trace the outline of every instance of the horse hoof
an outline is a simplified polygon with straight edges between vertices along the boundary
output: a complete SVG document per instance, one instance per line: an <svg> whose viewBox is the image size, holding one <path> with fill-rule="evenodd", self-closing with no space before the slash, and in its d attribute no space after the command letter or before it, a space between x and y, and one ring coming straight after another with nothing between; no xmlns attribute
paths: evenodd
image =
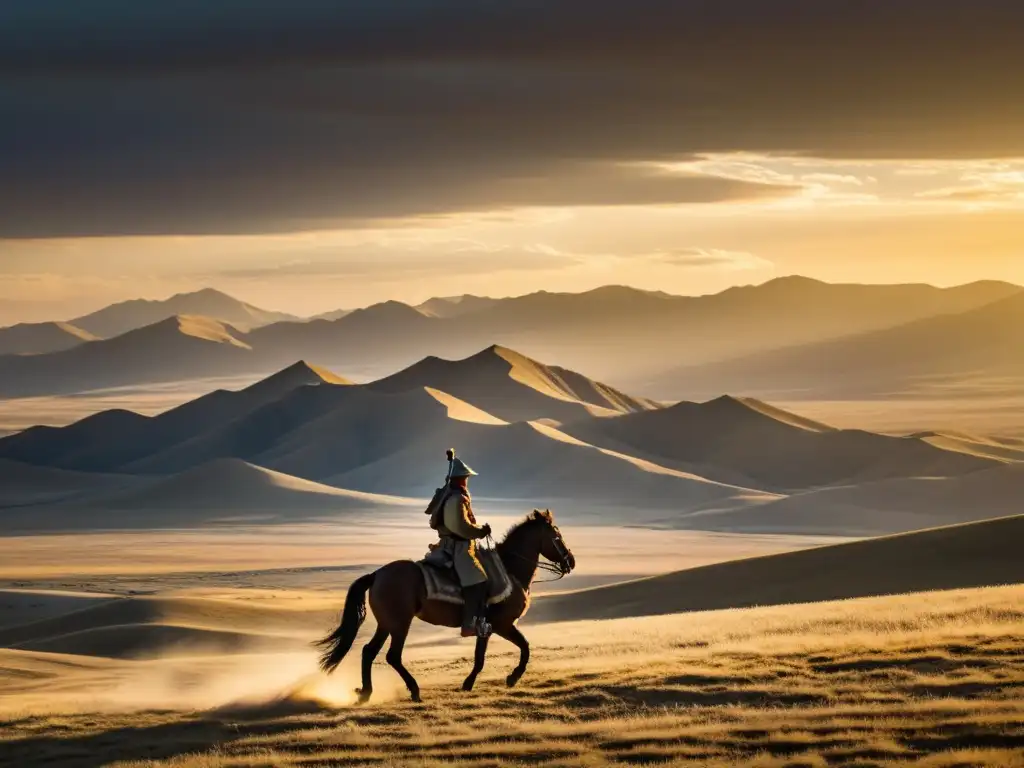
<svg viewBox="0 0 1024 768"><path fill-rule="evenodd" d="M506 683L509 688L516 686L520 679L520 676L514 674L507 676Z"/></svg>
<svg viewBox="0 0 1024 768"><path fill-rule="evenodd" d="M472 692L475 682L474 680L466 680L461 687L464 692Z"/></svg>
<svg viewBox="0 0 1024 768"><path fill-rule="evenodd" d="M356 689L355 692L357 696L357 703L362 704L367 703L370 699L372 695L372 690L366 691L362 689Z"/></svg>
<svg viewBox="0 0 1024 768"><path fill-rule="evenodd" d="M414 703L422 703L422 699L419 693L414 693L411 697L411 701Z"/></svg>

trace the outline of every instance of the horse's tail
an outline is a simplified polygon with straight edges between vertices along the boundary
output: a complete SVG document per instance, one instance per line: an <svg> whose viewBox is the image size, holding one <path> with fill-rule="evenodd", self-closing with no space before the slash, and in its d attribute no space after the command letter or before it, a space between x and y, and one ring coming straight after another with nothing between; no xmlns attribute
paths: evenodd
<svg viewBox="0 0 1024 768"><path fill-rule="evenodd" d="M373 585L376 574L370 573L359 578L350 586L338 628L331 634L314 644L324 650L320 660L320 669L329 674L336 669L351 648L359 629L366 617L366 594Z"/></svg>

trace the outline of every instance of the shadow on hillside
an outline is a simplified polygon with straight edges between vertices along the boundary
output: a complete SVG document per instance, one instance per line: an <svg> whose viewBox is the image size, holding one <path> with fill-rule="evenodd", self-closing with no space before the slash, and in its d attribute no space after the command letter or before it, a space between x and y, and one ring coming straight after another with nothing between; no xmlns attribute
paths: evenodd
<svg viewBox="0 0 1024 768"><path fill-rule="evenodd" d="M268 705L223 709L195 719L135 727L120 727L84 735L63 735L59 733L14 740L5 742L0 765L20 766L43 765L59 765L71 768L99 768L114 762L153 761L172 759L186 754L206 752L216 747L251 737L271 736L305 727L301 720L280 718L314 714L330 710L311 701L302 702L282 701Z"/></svg>

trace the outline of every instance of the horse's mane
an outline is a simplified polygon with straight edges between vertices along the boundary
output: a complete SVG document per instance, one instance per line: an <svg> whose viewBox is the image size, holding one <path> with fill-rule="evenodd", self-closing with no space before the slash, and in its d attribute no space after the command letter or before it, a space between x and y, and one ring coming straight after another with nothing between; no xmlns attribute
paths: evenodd
<svg viewBox="0 0 1024 768"><path fill-rule="evenodd" d="M507 531L499 544L507 544L516 533L527 526L543 521L551 523L551 514L549 510L541 511L543 510L535 509L529 513L521 520L512 525Z"/></svg>

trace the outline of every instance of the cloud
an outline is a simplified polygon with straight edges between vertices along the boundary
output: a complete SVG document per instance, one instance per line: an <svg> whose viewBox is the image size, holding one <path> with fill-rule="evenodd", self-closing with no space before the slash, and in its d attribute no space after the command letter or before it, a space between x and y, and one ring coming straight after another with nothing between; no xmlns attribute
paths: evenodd
<svg viewBox="0 0 1024 768"><path fill-rule="evenodd" d="M822 184L828 185L833 184L840 184L858 186L863 186L864 180L852 175L819 172L819 173L804 174L799 177L802 182Z"/></svg>
<svg viewBox="0 0 1024 768"><path fill-rule="evenodd" d="M285 257L259 259L256 265L224 268L190 276L196 281L215 282L223 279L255 281L317 278L355 280L365 283L439 277L447 274L456 279L499 272L521 272L562 270L597 265L629 265L639 259L652 263L687 269L738 271L773 269L774 263L747 252L695 247L661 250L637 254L570 251L544 243L520 244L494 244L465 239L429 241L391 241L385 238L376 243L367 243L331 248L329 253L292 259Z"/></svg>
<svg viewBox="0 0 1024 768"><path fill-rule="evenodd" d="M401 217L510 207L724 202L786 195L787 185L763 180L718 178L712 173L670 180L638 165L679 162L706 153L750 152L837 158L916 158L1024 155L1024 49L1016 38L1024 23L1024 6L1002 0L828 3L817 0L636 0L565 0L555 3L403 0L397 3L243 0L142 3L131 0L6 0L0 14L0 236L252 233L301 230Z"/></svg>
<svg viewBox="0 0 1024 768"><path fill-rule="evenodd" d="M393 243L385 239L375 243L367 243L331 248L329 253L295 258L281 257L255 259L256 265L224 268L194 277L202 280L231 279L254 280L298 278L357 279L364 282L402 280L451 274L452 278L506 271L558 270L579 266L586 257L570 254L546 244L497 245L462 239L419 242L413 241Z"/></svg>
<svg viewBox="0 0 1024 768"><path fill-rule="evenodd" d="M893 172L898 176L917 177L930 177L937 176L943 173L943 169L939 167L934 167L926 165L912 164L905 167L897 169Z"/></svg>
<svg viewBox="0 0 1024 768"><path fill-rule="evenodd" d="M949 187L928 190L917 194L918 199L937 200L955 202L1024 202L1024 189L1008 187L997 187L982 185Z"/></svg>
<svg viewBox="0 0 1024 768"><path fill-rule="evenodd" d="M0 301L11 302L58 304L83 293L103 293L119 287L122 281L116 278L104 278L92 276L70 276L63 274L50 272L37 273L0 274Z"/></svg>
<svg viewBox="0 0 1024 768"><path fill-rule="evenodd" d="M852 174L823 171L804 174L803 168L816 165L828 168L837 165L871 166L867 161L842 161L759 155L743 153L739 154L713 154L668 166L677 170L710 174L747 183L754 183L795 190L793 194L779 196L770 202L774 207L789 208L866 205L879 203L880 197L875 194L848 190L849 186L864 186L865 181L876 185L878 180L873 176L858 177Z"/></svg>
<svg viewBox="0 0 1024 768"><path fill-rule="evenodd" d="M926 190L917 193L916 197L923 199L954 202L983 203L1024 203L1024 170L1008 165L994 170L976 171L964 174L961 178L962 184Z"/></svg>
<svg viewBox="0 0 1024 768"><path fill-rule="evenodd" d="M716 269L728 271L737 271L773 269L775 265L771 262L748 252L709 248L689 247L656 252L646 255L649 260L689 269Z"/></svg>

